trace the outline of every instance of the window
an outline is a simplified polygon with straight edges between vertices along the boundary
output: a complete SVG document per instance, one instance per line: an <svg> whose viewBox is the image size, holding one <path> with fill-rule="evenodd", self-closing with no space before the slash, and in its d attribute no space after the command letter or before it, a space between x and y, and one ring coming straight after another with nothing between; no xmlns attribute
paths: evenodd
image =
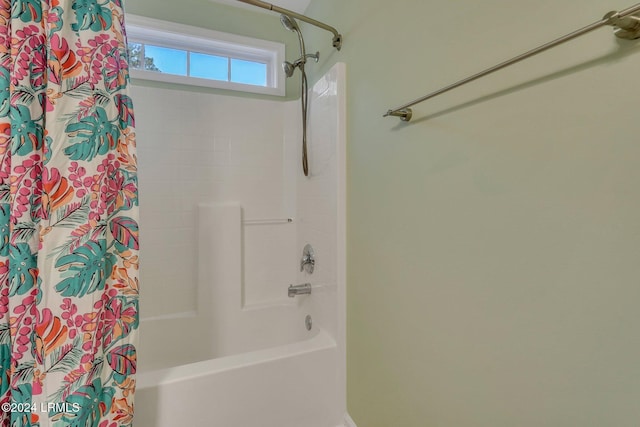
<svg viewBox="0 0 640 427"><path fill-rule="evenodd" d="M261 40L136 16L127 15L127 29L131 74L133 78L234 90L284 96L285 92L285 77L281 71L280 65L284 58L284 44Z"/></svg>

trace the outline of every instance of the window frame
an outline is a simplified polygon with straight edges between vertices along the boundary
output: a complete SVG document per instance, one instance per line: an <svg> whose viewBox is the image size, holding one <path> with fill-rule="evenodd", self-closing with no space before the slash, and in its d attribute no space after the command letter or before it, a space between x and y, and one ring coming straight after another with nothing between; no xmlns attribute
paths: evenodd
<svg viewBox="0 0 640 427"><path fill-rule="evenodd" d="M281 43L258 39L165 21L135 15L126 14L126 28L128 43L136 43L181 50L189 52L228 57L230 65L232 59L236 59L263 63L267 64L267 86L262 86L187 76L130 68L130 76L135 79L141 79L176 84L180 84L280 96L285 96L286 78L280 67L285 57L285 45ZM187 54L187 67L191 55Z"/></svg>

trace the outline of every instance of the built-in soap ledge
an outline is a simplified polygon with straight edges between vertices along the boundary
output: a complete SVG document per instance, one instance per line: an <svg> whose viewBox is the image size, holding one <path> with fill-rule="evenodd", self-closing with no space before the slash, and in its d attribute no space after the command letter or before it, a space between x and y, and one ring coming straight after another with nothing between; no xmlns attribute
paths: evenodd
<svg viewBox="0 0 640 427"><path fill-rule="evenodd" d="M280 219L247 219L242 221L243 226L266 225L292 224L295 220L293 218L284 218Z"/></svg>

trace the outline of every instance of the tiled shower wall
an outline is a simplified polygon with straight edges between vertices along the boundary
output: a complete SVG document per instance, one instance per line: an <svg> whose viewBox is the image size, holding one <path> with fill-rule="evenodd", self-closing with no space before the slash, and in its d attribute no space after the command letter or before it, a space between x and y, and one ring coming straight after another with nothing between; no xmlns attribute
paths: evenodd
<svg viewBox="0 0 640 427"><path fill-rule="evenodd" d="M143 318L179 315L196 311L197 296L197 245L196 212L198 203L237 203L242 206L244 219L281 219L295 216L295 190L291 191L291 159L284 149L284 102L260 100L138 86L133 86L132 95L135 101L139 168L141 231L141 275L143 302ZM272 226L245 227L243 236L245 248L264 248L260 251L250 249L244 254L246 263L251 263L251 273L245 275L245 299L256 304L284 295L288 284L280 276L294 270L296 260L282 257L282 246L295 240L295 225L276 228L282 243L274 244ZM261 271L269 273L269 277L260 276Z"/></svg>
<svg viewBox="0 0 640 427"><path fill-rule="evenodd" d="M300 256L305 245L310 243L314 249L316 257L316 267L312 276L304 272L298 272L298 283L310 282L313 286L313 297L306 302L324 329L330 331L333 337L339 337L337 304L339 288L338 284L342 280L340 263L345 259L339 248L344 247L344 231L341 227L344 222L344 183L340 176L344 160L344 92L345 72L343 64L337 64L315 83L311 89L309 95L308 150L310 174L307 178L301 173L297 173L297 238L298 256ZM291 110L287 117L299 117L299 104L286 106ZM298 157L302 157L299 137L293 141ZM296 129L293 125L286 129Z"/></svg>

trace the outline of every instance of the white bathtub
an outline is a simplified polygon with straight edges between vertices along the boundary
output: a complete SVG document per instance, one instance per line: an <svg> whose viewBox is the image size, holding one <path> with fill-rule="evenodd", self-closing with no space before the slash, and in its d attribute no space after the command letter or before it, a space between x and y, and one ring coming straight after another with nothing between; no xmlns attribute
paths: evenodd
<svg viewBox="0 0 640 427"><path fill-rule="evenodd" d="M136 395L135 427L165 427L190 426L223 427L332 427L340 424L342 414L338 413L340 392L336 373L339 361L336 343L327 332L320 330L314 337L307 340L273 348L220 358L139 374Z"/></svg>
<svg viewBox="0 0 640 427"><path fill-rule="evenodd" d="M319 327L312 298L322 300L335 293L334 287L314 285L313 294L288 299L286 281L281 287L282 298L263 305L248 305L243 303L242 284L242 208L236 204L203 204L199 207L198 266L198 309L192 313L143 319L140 331L140 358L135 407L135 427L205 426L210 427L333 427L341 425L343 390L338 374L340 363L337 342L329 331ZM314 321L313 329L307 330L304 319L310 314Z"/></svg>

